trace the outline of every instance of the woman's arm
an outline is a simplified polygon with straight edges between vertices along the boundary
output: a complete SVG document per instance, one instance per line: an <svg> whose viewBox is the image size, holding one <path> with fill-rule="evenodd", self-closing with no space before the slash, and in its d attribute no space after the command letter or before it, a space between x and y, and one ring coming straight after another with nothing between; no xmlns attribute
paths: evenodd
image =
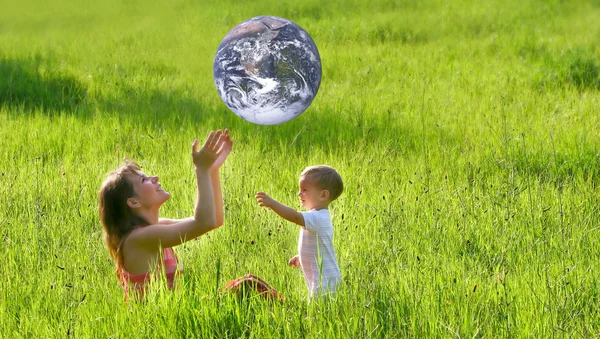
<svg viewBox="0 0 600 339"><path fill-rule="evenodd" d="M226 129L224 133L224 143L223 141L222 151L211 167L211 182L212 182L215 207L216 219L217 227L223 225L224 221L223 201L222 190L220 181L220 177L219 170L220 168L227 158L232 149L232 141L229 134L229 131Z"/></svg>
<svg viewBox="0 0 600 339"><path fill-rule="evenodd" d="M220 181L219 172L211 170L210 173L215 207L216 227L219 227L223 225L224 219L223 202L221 185ZM170 225L186 220L193 219L193 217L185 219L176 219L160 218L158 224L163 225Z"/></svg>
<svg viewBox="0 0 600 339"><path fill-rule="evenodd" d="M219 174L219 170L211 170L210 174L215 206L216 227L222 226L224 221L223 202L222 192Z"/></svg>
<svg viewBox="0 0 600 339"><path fill-rule="evenodd" d="M195 238L217 227L214 194L210 172L210 168L221 153L223 144L226 138L220 131L211 133L205 144L200 151L197 150L198 142L194 141L192 154L194 159L196 180L197 184L197 197L193 217L170 223L168 219L164 219L157 224L136 229L128 237L128 242L134 242L135 246L139 246L155 252L157 246L168 247L172 247Z"/></svg>
<svg viewBox="0 0 600 339"><path fill-rule="evenodd" d="M213 164L210 169L210 174L214 197L216 220L216 226L219 227L223 225L224 221L223 200L219 169L228 156L232 149L232 141L229 135L229 131L225 129L223 143L220 154ZM188 219L181 219L179 220L175 219L159 218L159 224L170 225Z"/></svg>

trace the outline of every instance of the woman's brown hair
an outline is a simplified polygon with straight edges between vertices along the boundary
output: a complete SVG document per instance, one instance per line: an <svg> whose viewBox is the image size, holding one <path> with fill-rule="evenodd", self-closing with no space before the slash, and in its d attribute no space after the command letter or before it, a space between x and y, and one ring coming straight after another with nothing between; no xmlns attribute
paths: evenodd
<svg viewBox="0 0 600 339"><path fill-rule="evenodd" d="M130 175L138 175L140 168L138 164L129 160L120 168L110 173L101 186L99 193L99 204L98 209L99 215L103 228L104 238L110 254L115 262L117 276L123 267L123 259L121 251L121 246L126 236L134 229L139 226L148 226L147 221L135 214L127 204L127 199L135 195L133 183L126 177Z"/></svg>

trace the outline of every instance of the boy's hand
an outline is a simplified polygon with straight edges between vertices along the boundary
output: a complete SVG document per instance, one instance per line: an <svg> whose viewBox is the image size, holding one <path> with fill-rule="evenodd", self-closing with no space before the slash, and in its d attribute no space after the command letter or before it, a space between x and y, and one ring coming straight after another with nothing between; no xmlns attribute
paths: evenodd
<svg viewBox="0 0 600 339"><path fill-rule="evenodd" d="M232 141L230 137L229 132L226 128L222 136L224 137L222 146L220 150L221 150L221 152L211 167L211 171L215 171L219 169L224 162L228 156L232 149Z"/></svg>
<svg viewBox="0 0 600 339"><path fill-rule="evenodd" d="M296 268L300 266L300 263L298 255L296 255L289 260L288 265Z"/></svg>
<svg viewBox="0 0 600 339"><path fill-rule="evenodd" d="M208 169L214 164L216 160L221 154L225 138L221 130L215 131L211 131L203 147L198 151L198 141L199 140L195 139L192 146L192 156L194 164L196 168L201 168Z"/></svg>
<svg viewBox="0 0 600 339"><path fill-rule="evenodd" d="M271 197L264 192L260 192L256 193L255 197L259 205L261 206L271 208L275 200L271 198Z"/></svg>

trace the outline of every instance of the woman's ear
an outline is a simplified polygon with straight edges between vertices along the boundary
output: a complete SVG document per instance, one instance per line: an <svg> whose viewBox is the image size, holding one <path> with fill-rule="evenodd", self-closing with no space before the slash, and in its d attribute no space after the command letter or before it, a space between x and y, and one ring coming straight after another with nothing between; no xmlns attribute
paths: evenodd
<svg viewBox="0 0 600 339"><path fill-rule="evenodd" d="M140 203L136 199L132 197L127 199L127 205L131 208L136 208L140 207Z"/></svg>

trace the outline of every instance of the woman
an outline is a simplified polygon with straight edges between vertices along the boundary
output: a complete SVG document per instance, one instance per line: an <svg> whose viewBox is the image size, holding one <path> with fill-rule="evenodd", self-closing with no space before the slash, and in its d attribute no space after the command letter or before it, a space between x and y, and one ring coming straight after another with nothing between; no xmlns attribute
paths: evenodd
<svg viewBox="0 0 600 339"><path fill-rule="evenodd" d="M220 180L218 171L232 149L232 141L227 130L211 132L202 148L198 151L198 140L193 140L192 153L197 185L197 198L193 216L187 219L177 220L159 218L159 208L170 198L170 194L162 189L157 176L148 177L137 164L130 162L110 174L102 185L99 194L99 213L104 232L106 244L116 265L116 274L123 286L126 301L131 291L139 297L143 297L153 277L160 278L159 273L165 272L168 288L173 289L177 275L184 272L172 247L185 243L223 225L223 207ZM246 289L254 290L271 299L280 298L276 291L265 282L253 275L247 275L230 282L225 289L236 291Z"/></svg>
<svg viewBox="0 0 600 339"><path fill-rule="evenodd" d="M228 131L223 132L220 130L211 132L203 147L198 151L198 140L193 140L192 153L197 185L197 197L193 217L180 220L174 220L159 218L159 208L170 198L170 194L162 189L157 176L147 176L136 163L130 162L110 174L102 185L99 194L99 214L103 227L106 244L116 265L116 274L123 285L126 300L131 290L143 296L152 277L152 272L165 272L169 288L173 289L175 277L183 271L176 255L172 248L202 235L222 225L223 221L222 195L218 170L225 160L231 150L232 144Z"/></svg>

